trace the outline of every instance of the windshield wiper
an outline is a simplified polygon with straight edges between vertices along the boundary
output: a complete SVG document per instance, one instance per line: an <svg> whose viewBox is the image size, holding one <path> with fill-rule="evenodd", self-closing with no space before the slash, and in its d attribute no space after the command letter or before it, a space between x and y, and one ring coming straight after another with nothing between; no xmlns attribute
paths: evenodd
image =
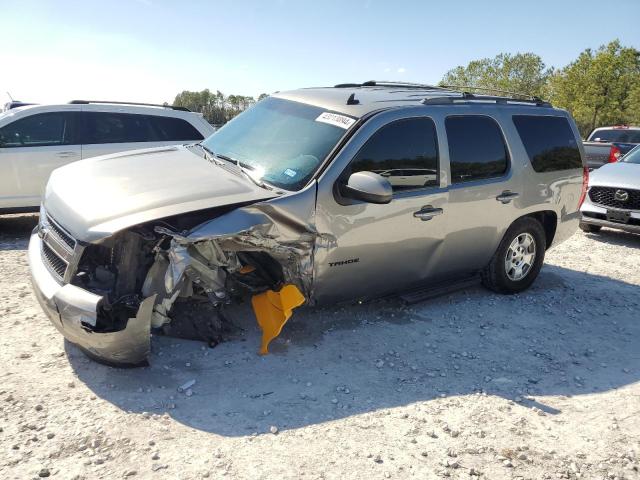
<svg viewBox="0 0 640 480"><path fill-rule="evenodd" d="M214 152L203 145L201 145L204 150L215 160L222 160L234 164L239 170L247 175L250 175L244 170L250 170L249 166L240 162L238 159L235 159L226 155ZM257 181L252 176L251 179ZM218 164L222 164L221 162L217 162Z"/></svg>
<svg viewBox="0 0 640 480"><path fill-rule="evenodd" d="M201 143L197 143L190 146L198 146L203 149L205 159L217 165L222 165L222 162L220 162L214 152L209 149Z"/></svg>
<svg viewBox="0 0 640 480"><path fill-rule="evenodd" d="M205 152L210 158L209 159L219 165L223 164L218 160L223 160L233 164L237 167L239 171L243 174L255 184L260 187L270 190L275 188L265 182L258 179L249 173L253 169L248 165L243 163L238 160L223 154L219 154L214 152L205 146L200 143L196 144L202 147Z"/></svg>
<svg viewBox="0 0 640 480"><path fill-rule="evenodd" d="M241 168L239 160L235 159L223 154L214 153L215 157L222 160L232 163L238 167L239 168Z"/></svg>
<svg viewBox="0 0 640 480"><path fill-rule="evenodd" d="M237 164L241 172L248 178L259 187L264 188L268 190L273 190L274 188L268 184L250 174L250 169L243 166L243 165L239 163Z"/></svg>

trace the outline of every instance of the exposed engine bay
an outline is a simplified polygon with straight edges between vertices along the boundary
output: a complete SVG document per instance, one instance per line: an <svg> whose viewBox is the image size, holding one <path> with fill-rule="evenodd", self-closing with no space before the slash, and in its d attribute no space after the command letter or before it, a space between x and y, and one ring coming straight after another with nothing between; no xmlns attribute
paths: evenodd
<svg viewBox="0 0 640 480"><path fill-rule="evenodd" d="M85 327L96 333L118 332L127 329L130 322L148 322L150 329L161 329L166 333L180 336L180 328L172 328L181 322L189 322L192 327L187 337L201 339L213 346L220 342L230 326L223 312L225 305L240 302L250 297L253 309L262 332L261 354L268 354L268 345L280 332L294 309L311 297L312 256L317 235L305 224L299 223L269 202L245 206L230 206L167 218L132 227L98 242L86 246L70 283L102 297L97 314L96 324ZM141 318L142 304L153 302ZM149 344L149 339L139 339Z"/></svg>

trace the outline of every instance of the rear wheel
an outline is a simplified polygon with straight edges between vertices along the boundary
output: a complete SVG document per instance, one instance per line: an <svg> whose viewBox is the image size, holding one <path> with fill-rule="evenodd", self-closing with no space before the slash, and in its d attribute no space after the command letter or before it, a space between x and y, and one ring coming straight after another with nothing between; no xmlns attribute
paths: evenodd
<svg viewBox="0 0 640 480"><path fill-rule="evenodd" d="M595 233L599 232L602 228L601 226L588 224L584 223L579 223L579 228L583 231L587 233Z"/></svg>
<svg viewBox="0 0 640 480"><path fill-rule="evenodd" d="M528 288L536 278L543 264L546 247L546 239L543 227L536 219L525 217L515 221L507 231L489 264L482 273L482 282L487 288L500 293L510 294L520 292Z"/></svg>

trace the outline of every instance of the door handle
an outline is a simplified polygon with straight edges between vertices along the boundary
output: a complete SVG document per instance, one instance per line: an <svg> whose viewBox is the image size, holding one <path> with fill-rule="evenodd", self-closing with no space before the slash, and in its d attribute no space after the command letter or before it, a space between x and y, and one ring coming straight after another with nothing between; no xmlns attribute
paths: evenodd
<svg viewBox="0 0 640 480"><path fill-rule="evenodd" d="M78 155L76 152L70 151L66 151L64 152L60 152L56 154L57 157L62 158L67 158L74 157Z"/></svg>
<svg viewBox="0 0 640 480"><path fill-rule="evenodd" d="M436 216L443 214L443 208L435 208L429 205L423 207L418 211L413 213L413 216L423 221L427 221L431 219Z"/></svg>
<svg viewBox="0 0 640 480"><path fill-rule="evenodd" d="M510 203L513 199L517 198L521 195L518 193L512 192L508 190L501 193L501 194L496 197L496 200L502 202L500 203L506 204Z"/></svg>

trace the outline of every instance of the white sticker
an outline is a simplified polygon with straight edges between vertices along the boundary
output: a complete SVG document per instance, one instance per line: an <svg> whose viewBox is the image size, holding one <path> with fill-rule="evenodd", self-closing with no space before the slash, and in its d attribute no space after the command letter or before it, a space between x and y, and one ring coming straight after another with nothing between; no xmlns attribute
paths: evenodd
<svg viewBox="0 0 640 480"><path fill-rule="evenodd" d="M284 172L284 174L292 178L296 176L297 172L294 170L287 168Z"/></svg>
<svg viewBox="0 0 640 480"><path fill-rule="evenodd" d="M344 129L348 129L350 127L354 124L356 120L351 118L347 116L342 115L328 112L324 112L316 118L316 121L325 123L333 125Z"/></svg>

